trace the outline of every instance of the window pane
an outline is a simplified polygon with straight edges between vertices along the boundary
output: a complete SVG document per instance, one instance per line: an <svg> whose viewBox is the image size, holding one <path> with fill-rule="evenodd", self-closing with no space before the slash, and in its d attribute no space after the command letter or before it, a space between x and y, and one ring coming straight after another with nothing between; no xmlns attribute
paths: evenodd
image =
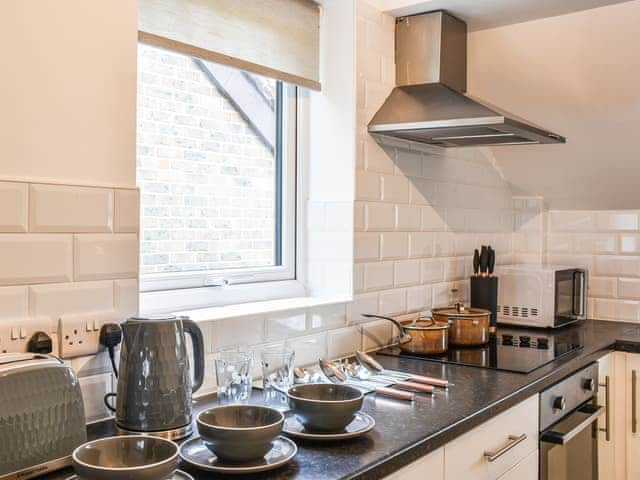
<svg viewBox="0 0 640 480"><path fill-rule="evenodd" d="M139 43L138 60L137 182L141 190L141 253L142 273L170 272L262 267L278 265L280 257L279 193L280 155L280 88L274 80Z"/></svg>

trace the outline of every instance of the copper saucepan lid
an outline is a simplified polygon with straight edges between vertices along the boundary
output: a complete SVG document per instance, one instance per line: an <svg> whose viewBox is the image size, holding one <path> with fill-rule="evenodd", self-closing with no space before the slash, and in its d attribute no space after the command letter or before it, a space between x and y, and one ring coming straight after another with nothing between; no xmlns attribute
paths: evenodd
<svg viewBox="0 0 640 480"><path fill-rule="evenodd" d="M434 308L431 313L446 316L452 318L459 318L463 319L466 318L481 317L492 314L489 310L473 307L466 307L461 304L457 304L454 306Z"/></svg>
<svg viewBox="0 0 640 480"><path fill-rule="evenodd" d="M423 331L432 331L449 329L449 323L439 323L432 319L428 318L418 320L414 323L410 321L401 324L404 330Z"/></svg>

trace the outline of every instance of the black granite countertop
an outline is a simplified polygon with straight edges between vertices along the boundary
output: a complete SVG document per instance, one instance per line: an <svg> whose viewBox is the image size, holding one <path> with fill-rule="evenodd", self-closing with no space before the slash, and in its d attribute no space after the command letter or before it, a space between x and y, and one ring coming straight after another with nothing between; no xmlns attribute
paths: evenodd
<svg viewBox="0 0 640 480"><path fill-rule="evenodd" d="M280 469L242 478L284 480L379 479L421 457L541 390L615 349L640 353L640 326L626 323L589 320L577 326L565 327L555 335L578 334L584 338L584 347L528 374L522 374L471 367L384 356L378 356L378 360L387 368L423 375L446 378L455 385L448 390L432 395L419 395L413 404L371 395L366 395L363 410L376 418L376 428L361 438L339 443L318 444L298 441L299 453L293 461ZM89 437L93 438L115 434L113 421L89 425ZM182 466L197 479L239 478L201 472ZM216 403L215 395L199 398L195 405L196 412ZM72 472L67 469L40 478L48 480L66 479ZM262 400L262 392L255 392L253 400Z"/></svg>

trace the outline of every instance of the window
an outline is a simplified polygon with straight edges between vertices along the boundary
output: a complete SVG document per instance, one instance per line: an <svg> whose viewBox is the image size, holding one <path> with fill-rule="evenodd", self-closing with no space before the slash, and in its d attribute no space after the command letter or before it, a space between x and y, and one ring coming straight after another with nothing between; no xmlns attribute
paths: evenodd
<svg viewBox="0 0 640 480"><path fill-rule="evenodd" d="M141 192L141 291L155 291L293 279L295 275L295 213L296 87L283 82L141 43L138 50L137 182Z"/></svg>

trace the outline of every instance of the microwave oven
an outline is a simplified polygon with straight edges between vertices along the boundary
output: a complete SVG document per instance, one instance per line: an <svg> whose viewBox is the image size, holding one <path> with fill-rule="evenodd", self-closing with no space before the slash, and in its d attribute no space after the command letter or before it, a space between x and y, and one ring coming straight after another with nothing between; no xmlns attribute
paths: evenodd
<svg viewBox="0 0 640 480"><path fill-rule="evenodd" d="M495 273L499 278L498 283L497 322L503 324L547 328L555 328L586 319L587 313L587 268L550 265L506 265L497 267Z"/></svg>

